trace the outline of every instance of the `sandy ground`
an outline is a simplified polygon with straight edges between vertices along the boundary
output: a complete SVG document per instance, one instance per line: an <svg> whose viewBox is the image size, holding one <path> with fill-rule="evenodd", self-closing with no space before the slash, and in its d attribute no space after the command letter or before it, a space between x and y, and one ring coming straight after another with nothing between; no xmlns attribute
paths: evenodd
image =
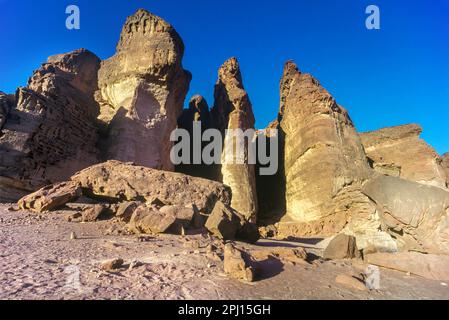
<svg viewBox="0 0 449 320"><path fill-rule="evenodd" d="M358 275L367 267L360 261L324 261L318 257L312 263L295 265L284 264L276 260L270 260L263 264L261 277L258 281L248 284L227 277L223 271L222 262L210 260L205 253L205 247L209 240L201 235L181 236L164 235L142 239L134 235L110 235L112 226L120 231L120 222L106 221L91 223L67 223L64 213L54 213L42 215L18 211L7 211L8 205L0 205L0 299L190 299L198 300L205 299L420 299L449 299L449 286L438 281L433 281L390 270L381 269L381 289L372 291L360 291L335 283L336 275ZM280 242L263 240L256 246L245 246L254 248L279 246L290 247L303 246L310 252L320 255L320 247L306 242ZM125 267L113 273L104 271L99 267L102 261L119 257L125 260ZM77 239L70 239L73 231Z"/></svg>

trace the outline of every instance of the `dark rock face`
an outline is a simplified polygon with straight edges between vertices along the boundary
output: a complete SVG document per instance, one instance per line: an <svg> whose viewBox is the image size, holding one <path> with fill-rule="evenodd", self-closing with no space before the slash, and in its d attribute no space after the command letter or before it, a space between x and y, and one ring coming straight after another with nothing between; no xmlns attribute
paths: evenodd
<svg viewBox="0 0 449 320"><path fill-rule="evenodd" d="M446 175L441 164L441 158L434 149L418 136L422 133L422 129L419 125L413 124L385 128L375 131L360 134L367 155L371 161L374 169L380 173L426 184L446 188Z"/></svg>
<svg viewBox="0 0 449 320"><path fill-rule="evenodd" d="M446 176L446 185L448 189L449 187L449 153L445 153L442 157L441 164L442 167L445 172Z"/></svg>
<svg viewBox="0 0 449 320"><path fill-rule="evenodd" d="M2 126L0 140L0 201L14 201L27 193L52 182L67 180L74 173L98 161L96 117L98 113L98 107L93 98L100 61L94 54L84 49L80 49L70 53L53 56L34 73L26 87L18 89L13 100L10 96L0 95L0 122Z"/></svg>
<svg viewBox="0 0 449 320"><path fill-rule="evenodd" d="M225 150L236 146L235 139L225 137L225 129L240 129L244 131L248 129L253 129L255 121L250 100L247 93L244 89L239 64L235 58L231 58L222 65L219 70L219 78L215 87L215 101L212 113L214 124L222 133L224 138L221 171L221 175L223 183L230 186L233 192L232 203L232 207L241 213L248 219L255 222L257 217L257 200L255 174L255 164L248 164L248 151L247 144L244 149L245 157L243 164L236 163L235 158Z"/></svg>
<svg viewBox="0 0 449 320"><path fill-rule="evenodd" d="M96 95L101 110L99 118L103 123L106 129L105 136L105 159L113 159L123 161L131 161L137 164L153 168L173 171L174 167L170 160L170 153L172 145L170 141L170 135L177 125L177 119L181 114L185 97L188 90L191 78L191 74L182 68L182 59L184 51L184 45L176 30L167 22L143 9L139 9L136 13L128 18L121 32L116 54L112 57L102 62L99 72L99 89Z"/></svg>
<svg viewBox="0 0 449 320"><path fill-rule="evenodd" d="M188 109L184 109L183 112L178 120L178 128L188 130L190 137L190 148L191 152L190 157L190 164L182 164L176 166L176 171L181 173L212 180L218 180L218 174L219 166L215 164L210 165L204 164L202 157L198 163L195 163L194 154L194 144L198 143L201 154L204 148L209 143L201 141L202 134L207 130L213 128L213 125L209 107L206 100L201 95L196 95L191 98ZM198 125L200 136L196 136L194 130L195 123ZM201 126L199 126L199 122L201 122Z"/></svg>

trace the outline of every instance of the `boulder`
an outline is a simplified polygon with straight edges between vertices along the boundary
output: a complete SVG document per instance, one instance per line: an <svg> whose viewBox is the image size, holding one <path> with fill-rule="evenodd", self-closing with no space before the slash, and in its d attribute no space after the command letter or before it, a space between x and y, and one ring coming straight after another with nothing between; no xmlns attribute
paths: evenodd
<svg viewBox="0 0 449 320"><path fill-rule="evenodd" d="M191 177L183 174L163 171L134 165L134 164L112 160L107 162L92 166L72 176L71 180L80 184L83 188L85 193L91 196L101 197L115 201L140 201L152 203L156 200L166 205L172 205L184 207L195 205L199 212L209 214L214 207L216 202L220 201L226 204L230 204L231 198L231 193L230 188L220 183L200 178Z"/></svg>
<svg viewBox="0 0 449 320"><path fill-rule="evenodd" d="M357 247L356 241L355 237L344 234L339 234L332 239L324 251L323 258L331 260L340 259L346 259L359 258L361 257L360 252Z"/></svg>
<svg viewBox="0 0 449 320"><path fill-rule="evenodd" d="M253 282L255 275L255 271L251 264L250 258L247 254L236 248L231 244L229 243L225 245L224 252L224 270L226 274L235 279L248 282Z"/></svg>
<svg viewBox="0 0 449 320"><path fill-rule="evenodd" d="M249 222L240 214L229 206L219 201L216 204L212 212L206 222L205 227L209 232L220 239L227 240L232 240L237 239L253 243L257 242L260 237L257 226Z"/></svg>
<svg viewBox="0 0 449 320"><path fill-rule="evenodd" d="M126 201L119 204L117 210L115 214L118 218L125 222L129 222L131 218L132 215L137 207L143 203L136 201Z"/></svg>
<svg viewBox="0 0 449 320"><path fill-rule="evenodd" d="M100 268L103 270L108 272L115 271L123 267L124 261L124 260L120 258L115 258L117 259L113 259L105 261L100 264Z"/></svg>
<svg viewBox="0 0 449 320"><path fill-rule="evenodd" d="M359 136L346 110L337 104L334 98L309 74L302 74L293 62L286 62L280 86L280 107L278 119L284 140L284 157L286 213L281 222L294 223L298 234L295 236L331 236L341 231L351 219L358 217L360 222L370 220L375 211L375 206L360 190L363 182L370 177L371 173ZM375 221L368 227L374 230L378 229L379 223Z"/></svg>
<svg viewBox="0 0 449 320"><path fill-rule="evenodd" d="M446 188L446 176L442 166L440 157L437 152L420 137L422 129L419 125L413 124L385 128L375 131L360 134L364 148L374 170L384 174L426 184Z"/></svg>
<svg viewBox="0 0 449 320"><path fill-rule="evenodd" d="M427 279L442 281L449 281L449 256L427 254L423 254L415 252L402 252L400 253L380 253L370 254L365 257L365 261L370 264L385 268L391 269L404 272L423 277Z"/></svg>
<svg viewBox="0 0 449 320"><path fill-rule="evenodd" d="M382 223L382 228L394 236L400 250L413 250L439 254L449 254L449 192L444 189L430 186L389 176L379 175L366 183L363 188L363 192L368 196L376 203Z"/></svg>
<svg viewBox="0 0 449 320"><path fill-rule="evenodd" d="M173 215L176 217L178 223L184 227L185 228L189 228L193 220L195 213L195 211L193 207L170 206L165 206L159 209L159 210L162 214Z"/></svg>
<svg viewBox="0 0 449 320"><path fill-rule="evenodd" d="M80 186L75 182L64 182L54 185L50 185L43 188L37 191L22 198L18 201L18 205L20 209L24 210L28 210L39 213L56 209L77 198L82 195L82 190Z"/></svg>
<svg viewBox="0 0 449 320"><path fill-rule="evenodd" d="M131 161L142 166L173 171L174 167L170 160L170 153L172 145L170 141L170 135L177 125L177 119L181 114L185 97L188 90L192 74L182 68L182 59L184 52L184 45L178 33L169 23L143 9L139 9L132 16L128 17L120 35L120 39L114 56L102 62L98 75L98 90L96 94L96 99L100 106L99 120L104 124L106 138L104 142L106 159L114 159L124 161Z"/></svg>
<svg viewBox="0 0 449 320"><path fill-rule="evenodd" d="M145 205L142 205L136 208L128 224L128 229L136 233L153 234L165 233L176 221L176 216L173 214L167 214L162 213L156 209Z"/></svg>
<svg viewBox="0 0 449 320"><path fill-rule="evenodd" d="M83 222L94 222L98 220L101 216L105 214L108 209L108 207L104 205L100 204L97 204L93 205L86 205L82 212L81 211L82 217L81 217Z"/></svg>
<svg viewBox="0 0 449 320"><path fill-rule="evenodd" d="M230 134L225 134L225 129L240 129L244 132L249 129L254 129L254 125L255 121L250 100L248 95L244 88L239 65L236 58L229 58L220 68L218 74L218 80L216 85L214 94L215 100L214 106L211 112L214 124L222 133L224 138L223 151L221 161L221 175L223 183L231 187L233 194L231 206L244 215L246 219L252 222L256 222L257 216L257 203L258 205L256 190L255 164L248 164L248 144L245 143L243 150L245 156L239 159L232 150L237 149L237 143L235 138ZM255 137L251 136L247 139L251 141Z"/></svg>
<svg viewBox="0 0 449 320"><path fill-rule="evenodd" d="M0 201L16 201L22 196L49 184L66 180L74 173L88 166L98 162L99 152L96 146L98 138L98 130L96 126L96 118L100 109L94 99L94 92L97 86L97 74L100 63L100 59L86 49L80 49L75 51L50 57L30 78L26 87L18 88L14 97L0 95L0 128Z"/></svg>

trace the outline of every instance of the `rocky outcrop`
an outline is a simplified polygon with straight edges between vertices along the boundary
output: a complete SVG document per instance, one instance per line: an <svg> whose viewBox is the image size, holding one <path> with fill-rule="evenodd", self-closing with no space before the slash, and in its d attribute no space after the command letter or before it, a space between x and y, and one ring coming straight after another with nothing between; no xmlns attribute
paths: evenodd
<svg viewBox="0 0 449 320"><path fill-rule="evenodd" d="M295 228L298 235L331 235L339 232L352 220L353 230L358 228L363 222L363 229L377 230L379 223L374 219L375 207L368 198L360 192L361 184L370 177L371 172L360 139L346 110L337 104L333 97L310 74L302 74L293 62L286 62L280 87L281 97L279 117L280 127L285 137L284 165L286 186L286 215L282 221L287 224L283 229Z"/></svg>
<svg viewBox="0 0 449 320"><path fill-rule="evenodd" d="M97 76L100 60L92 53L83 49L68 53L52 56L33 75L29 80L27 87L19 88L14 99L10 96L0 95L0 121L1 125L0 146L0 201L14 201L26 194L52 182L67 180L73 173L98 161L98 152L96 146L98 136L95 119L98 114L98 107L93 98L96 88Z"/></svg>
<svg viewBox="0 0 449 320"><path fill-rule="evenodd" d="M444 172L445 170L446 176L446 185L448 189L449 187L449 153L445 153L442 157L441 165L442 165Z"/></svg>
<svg viewBox="0 0 449 320"><path fill-rule="evenodd" d="M112 160L107 162L92 166L72 176L71 180L80 184L83 189L85 194L92 197L99 197L113 201L143 201L149 203L156 203L160 205L173 205L185 207L194 205L197 210L202 213L207 214L211 213L217 201L221 201L225 204L229 205L231 201L231 192L229 188L221 183L176 173L163 171Z"/></svg>
<svg viewBox="0 0 449 320"><path fill-rule="evenodd" d="M441 164L441 159L435 150L418 136L422 133L422 129L419 125L411 124L407 125L384 128L379 130L360 134L366 153L370 160L374 169L380 173L426 184L441 187L446 187L446 176Z"/></svg>
<svg viewBox="0 0 449 320"><path fill-rule="evenodd" d="M257 202L255 172L255 164L248 164L248 145L245 144L243 157L238 161L236 155L232 151L237 145L236 139L229 135L225 135L225 129L240 129L244 131L248 129L253 129L255 121L250 100L247 93L244 89L239 64L235 58L231 58L224 63L220 68L218 74L218 80L216 85L214 94L215 102L212 112L214 124L222 133L224 138L221 170L222 182L231 187L233 194L232 203L232 207L241 213L250 221L255 222L257 217Z"/></svg>
<svg viewBox="0 0 449 320"><path fill-rule="evenodd" d="M176 166L176 172L178 172L194 176L208 179L217 180L218 176L217 172L218 168L216 164L205 164L202 158L197 156L202 154L204 148L207 146L208 142L202 142L202 134L207 130L213 128L212 119L207 101L201 95L195 95L190 100L188 109L184 109L178 121L178 128L186 130L189 134L190 138L190 163L186 164L181 164ZM199 130L193 130L196 125ZM199 153L195 151L199 149Z"/></svg>
<svg viewBox="0 0 449 320"><path fill-rule="evenodd" d="M395 238L399 250L409 250L420 251L439 254L449 254L449 191L439 188L384 175L379 175L366 183L363 187L363 193L370 197L376 203L377 208L382 224L382 229L388 232Z"/></svg>
<svg viewBox="0 0 449 320"><path fill-rule="evenodd" d="M99 87L96 97L101 109L99 118L106 126L105 158L134 162L139 165L173 171L174 167L170 160L170 152L172 145L170 141L170 135L177 125L177 119L181 114L185 97L188 90L191 77L190 73L184 70L181 62L184 51L184 46L180 37L173 27L165 21L143 9L139 9L136 13L128 18L122 30L116 53L113 57L102 62L98 75Z"/></svg>

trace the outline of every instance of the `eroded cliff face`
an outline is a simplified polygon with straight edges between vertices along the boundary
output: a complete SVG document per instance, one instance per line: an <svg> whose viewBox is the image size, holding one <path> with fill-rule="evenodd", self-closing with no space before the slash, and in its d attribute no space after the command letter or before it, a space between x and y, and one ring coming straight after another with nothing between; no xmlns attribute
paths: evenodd
<svg viewBox="0 0 449 320"><path fill-rule="evenodd" d="M429 185L446 188L446 175L441 164L441 158L434 149L418 136L422 133L422 129L419 125L413 124L386 128L375 131L360 134L367 155L372 162L373 168L380 173L405 179Z"/></svg>
<svg viewBox="0 0 449 320"><path fill-rule="evenodd" d="M212 110L212 116L215 126L221 131L224 137L225 129L240 129L244 131L248 129L253 129L255 121L250 100L248 95L244 88L239 65L235 58L231 58L224 63L220 68L218 73L219 75L214 94L215 100L214 108ZM256 191L255 168L255 164L248 164L248 148L246 143L244 149L244 158L241 164L236 162L229 150L236 146L236 141L232 138L227 136L224 139L221 170L222 182L226 185L230 186L232 190L232 207L241 213L250 221L256 221L257 215L257 196Z"/></svg>
<svg viewBox="0 0 449 320"><path fill-rule="evenodd" d="M100 113L99 118L105 125L106 129L105 150L105 158L126 161L131 161L143 166L168 170L175 170L170 160L170 152L172 145L169 138L171 133L177 126L177 119L181 114L185 97L188 90L191 78L191 74L182 68L182 60L184 48L181 38L172 26L160 18L140 8L136 13L128 18L122 30L116 53L113 57L102 62L98 75L99 87L96 98L100 105Z"/></svg>
<svg viewBox="0 0 449 320"><path fill-rule="evenodd" d="M352 218L370 222L375 213L375 208L368 198L360 192L361 184L368 179L371 173L360 139L346 110L337 104L333 97L310 74L302 74L293 62L288 62L285 66L280 88L281 98L279 117L280 127L285 135L285 144L284 165L286 185L286 217L282 220L295 222L295 228L302 235L333 234L342 230ZM379 222L373 221L374 225L365 227L375 229Z"/></svg>
<svg viewBox="0 0 449 320"><path fill-rule="evenodd" d="M0 126L1 130L0 143L0 200L5 201L14 201L26 193L48 183L65 180L74 173L98 161L98 152L96 146L98 134L95 123L99 110L93 96L96 89L97 76L100 60L92 53L83 48L69 53L52 56L30 78L27 87L18 88L14 98L6 95L0 95Z"/></svg>
<svg viewBox="0 0 449 320"><path fill-rule="evenodd" d="M449 153L445 153L442 157L441 164L446 175L446 187L449 188Z"/></svg>

